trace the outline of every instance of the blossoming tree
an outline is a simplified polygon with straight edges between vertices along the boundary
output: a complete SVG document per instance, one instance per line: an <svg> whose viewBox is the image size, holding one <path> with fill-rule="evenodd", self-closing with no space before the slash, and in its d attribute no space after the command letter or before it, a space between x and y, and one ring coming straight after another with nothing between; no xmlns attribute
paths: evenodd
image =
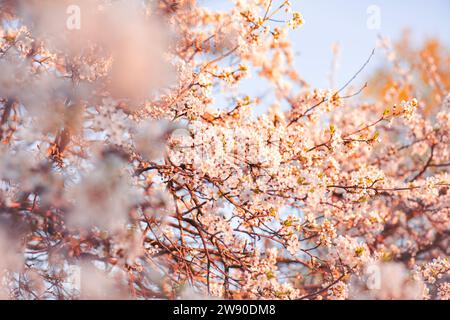
<svg viewBox="0 0 450 320"><path fill-rule="evenodd" d="M129 298L166 298L208 296L230 299L337 299L364 298L387 299L415 298L448 299L450 295L449 270L450 201L449 182L450 83L442 61L449 61L449 52L434 50L426 68L418 61L405 70L401 55L394 57L387 42L381 44L390 54L392 68L379 75L377 84L354 87L354 77L340 88L312 89L294 69L294 54L288 33L305 23L300 13L291 11L289 0L234 0L227 11L211 11L191 0L129 1L88 0L68 1L0 1L0 180L0 297L18 299ZM271 101L247 93L243 84L250 77L263 79ZM418 83L413 75L414 69L422 75ZM365 98L365 92L372 89L372 97ZM254 110L268 109L255 115Z"/></svg>

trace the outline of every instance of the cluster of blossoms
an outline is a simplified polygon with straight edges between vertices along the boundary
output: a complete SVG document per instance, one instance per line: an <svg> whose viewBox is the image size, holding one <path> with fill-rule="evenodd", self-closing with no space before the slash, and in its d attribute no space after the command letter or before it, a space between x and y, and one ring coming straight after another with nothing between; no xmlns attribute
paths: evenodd
<svg viewBox="0 0 450 320"><path fill-rule="evenodd" d="M447 282L446 282L439 285L438 290L438 291L437 295L440 300L450 300L450 284Z"/></svg>
<svg viewBox="0 0 450 320"><path fill-rule="evenodd" d="M245 281L242 298L247 298L256 299L262 296L262 297L270 299L291 299L298 298L299 294L298 289L296 289L289 283L280 283L277 278L277 273L279 273L277 265L278 252L275 248L267 250L265 258L261 258L259 252L255 250L255 254L251 261L251 266L248 271L244 276Z"/></svg>
<svg viewBox="0 0 450 320"><path fill-rule="evenodd" d="M90 0L0 1L0 298L24 299L123 298L145 299L213 296L234 299L393 299L412 298L449 299L450 178L447 171L450 164L450 84L437 66L422 74L433 86L434 94L404 75L397 57L392 58L392 86L365 102L359 93L364 90L352 87L351 81L341 89L314 89L296 72L289 32L305 24L302 14L291 10L289 1L261 0L235 0L227 11L212 11L193 0L129 1ZM254 76L264 79L268 98L255 97L243 90L245 81ZM79 5L82 15L81 29L66 29L67 5ZM439 60L425 53L427 63L435 66ZM254 110L268 109L257 116Z"/></svg>
<svg viewBox="0 0 450 320"><path fill-rule="evenodd" d="M291 20L288 23L288 24L291 28L295 29L303 25L305 22L301 13L299 12L293 12L293 16Z"/></svg>
<svg viewBox="0 0 450 320"><path fill-rule="evenodd" d="M370 258L368 247L362 243L358 243L357 239L348 236L344 236L340 235L340 236L336 238L333 246L333 250L330 255L337 261L342 262L346 266L353 268L358 266L362 266L367 264Z"/></svg>
<svg viewBox="0 0 450 320"><path fill-rule="evenodd" d="M417 270L416 270L425 282L432 284L446 276L450 275L450 262L448 257L444 258L440 258L434 259L430 262L429 262L417 267Z"/></svg>

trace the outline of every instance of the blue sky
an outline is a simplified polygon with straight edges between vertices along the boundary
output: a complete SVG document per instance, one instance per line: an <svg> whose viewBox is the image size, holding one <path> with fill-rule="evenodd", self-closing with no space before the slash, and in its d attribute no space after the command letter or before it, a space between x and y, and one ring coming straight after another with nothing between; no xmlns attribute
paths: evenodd
<svg viewBox="0 0 450 320"><path fill-rule="evenodd" d="M341 47L340 68L337 80L340 84L353 75L367 58L375 46L378 35L387 36L394 40L399 38L404 30L408 28L412 31L414 42L419 43L428 37L437 37L450 47L450 1L446 0L382 0L378 1L370 0L293 0L294 9L303 13L306 23L301 29L291 34L295 48L299 53L296 66L301 74L310 82L319 87L326 87L328 83L327 79L332 58L331 47L333 43L338 42ZM379 30L370 30L367 26L368 15L366 9L372 5L379 6L381 22ZM382 62L383 56L381 52L377 52L374 60L365 72L370 71Z"/></svg>
<svg viewBox="0 0 450 320"><path fill-rule="evenodd" d="M294 10L301 11L307 23L300 28L290 33L297 54L295 67L303 78L309 82L313 87L324 88L329 87L329 75L332 58L332 47L333 43L339 43L341 48L340 65L336 78L336 87L340 86L353 76L366 60L375 46L379 35L389 37L393 40L399 39L405 29L411 29L413 41L417 44L429 37L437 37L450 48L450 1L445 0L303 0L291 0ZM367 21L369 17L366 10L373 5L379 6L381 22L379 30L372 30L367 27ZM364 79L364 75L383 64L385 60L384 55L379 49L374 58L359 78L361 83ZM199 0L212 9L225 8L229 6L229 0ZM257 83L258 79L252 79L253 87ZM274 0L274 3L281 3L282 0ZM281 12L280 19L285 18Z"/></svg>

